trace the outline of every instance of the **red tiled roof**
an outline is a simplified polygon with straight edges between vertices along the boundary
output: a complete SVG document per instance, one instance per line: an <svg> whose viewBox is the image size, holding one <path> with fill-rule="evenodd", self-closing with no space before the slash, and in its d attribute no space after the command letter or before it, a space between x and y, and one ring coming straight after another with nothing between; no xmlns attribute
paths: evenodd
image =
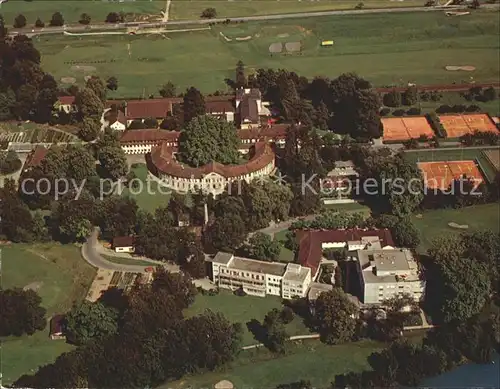
<svg viewBox="0 0 500 389"><path fill-rule="evenodd" d="M265 138L270 139L284 139L286 135L287 131L290 126L289 124L278 124L270 127L266 127L259 129L253 129L245 130L247 129L238 130L238 135L240 139L253 139L264 140Z"/></svg>
<svg viewBox="0 0 500 389"><path fill-rule="evenodd" d="M182 98L157 98L159 99L135 100L128 100L126 108L126 118L130 120L136 119L155 118L165 118L167 115L167 113L172 111L172 105L175 103L179 103L183 101Z"/></svg>
<svg viewBox="0 0 500 389"><path fill-rule="evenodd" d="M24 169L27 169L33 167L39 166L44 158L45 158L49 150L42 146L36 146L34 150L30 153L26 160L24 165Z"/></svg>
<svg viewBox="0 0 500 389"><path fill-rule="evenodd" d="M129 130L125 131L120 139L120 143L158 143L163 141L172 142L177 142L180 132L176 131L171 131L151 129L140 129L138 130Z"/></svg>
<svg viewBox="0 0 500 389"><path fill-rule="evenodd" d="M75 100L75 96L60 96L59 95L58 100L61 105L71 105L73 104Z"/></svg>
<svg viewBox="0 0 500 389"><path fill-rule="evenodd" d="M300 230L296 231L296 239L299 244L299 250L298 257L301 265L311 268L312 274L316 274L318 268L322 257L322 243L326 243L355 241L359 241L362 237L373 236L378 236L381 242L382 247L389 245L390 246L395 246L389 229L373 229L369 230L357 229L348 229L346 230Z"/></svg>
<svg viewBox="0 0 500 389"><path fill-rule="evenodd" d="M233 114L236 110L234 106L230 100L217 100L215 101L206 101L205 104L205 108L207 113L222 113L233 112Z"/></svg>
<svg viewBox="0 0 500 389"><path fill-rule="evenodd" d="M113 238L113 240L112 244L114 248L119 247L129 247L134 245L135 241L135 237L133 236L120 236L122 237L117 237Z"/></svg>
<svg viewBox="0 0 500 389"><path fill-rule="evenodd" d="M174 149L167 146L165 143L151 150L151 161L159 171L174 177L189 178L199 179L208 174L212 173L216 173L224 177L239 177L259 170L270 164L274 160L275 156L269 145L262 143L255 144L255 151L253 156L247 163L240 165L224 165L216 162L212 162L201 167L195 168L179 164L173 155Z"/></svg>

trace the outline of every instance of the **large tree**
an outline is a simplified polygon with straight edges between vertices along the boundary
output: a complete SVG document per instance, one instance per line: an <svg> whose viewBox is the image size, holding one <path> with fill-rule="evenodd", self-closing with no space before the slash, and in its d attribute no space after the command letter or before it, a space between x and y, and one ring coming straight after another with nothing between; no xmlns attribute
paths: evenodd
<svg viewBox="0 0 500 389"><path fill-rule="evenodd" d="M128 168L127 161L123 150L121 147L117 134L112 131L107 130L102 136L97 145L97 155L101 166L105 173L106 177L116 180L126 175Z"/></svg>
<svg viewBox="0 0 500 389"><path fill-rule="evenodd" d="M55 237L64 241L75 242L77 241L82 242L90 235L93 223L96 218L96 206L93 198L87 195L81 197L83 198L75 199L74 193L68 193L64 198L56 202L54 206L51 218L53 225Z"/></svg>
<svg viewBox="0 0 500 389"><path fill-rule="evenodd" d="M378 112L381 105L378 94L372 89L370 83L356 75L351 73L347 73L340 76L331 82L330 88L333 98L333 127L336 132L348 134L354 138L360 138L364 139L381 137L383 129Z"/></svg>
<svg viewBox="0 0 500 389"><path fill-rule="evenodd" d="M107 307L99 302L90 302L85 300L80 306L74 307L65 317L67 334L67 339L72 343L79 345L85 344L92 340L105 338L116 333L118 329L118 311L112 308Z"/></svg>
<svg viewBox="0 0 500 389"><path fill-rule="evenodd" d="M160 95L165 98L171 98L176 96L176 86L170 81L166 82L168 83L163 84L159 91Z"/></svg>
<svg viewBox="0 0 500 389"><path fill-rule="evenodd" d="M225 164L233 164L238 162L239 158L238 147L239 143L239 139L233 125L227 122L208 115L196 117L190 121L181 133L179 143L179 150L182 160L192 166L198 167L213 161Z"/></svg>
<svg viewBox="0 0 500 389"><path fill-rule="evenodd" d="M99 133L100 129L100 124L98 120L94 117L84 117L80 125L80 128L78 134L81 139L87 142L89 142L96 139Z"/></svg>
<svg viewBox="0 0 500 389"><path fill-rule="evenodd" d="M46 309L40 306L41 302L40 296L34 290L23 290L19 288L0 290L0 336L20 336L24 334L33 335L36 331L43 330L46 326L46 322L45 317Z"/></svg>
<svg viewBox="0 0 500 389"><path fill-rule="evenodd" d="M184 123L187 124L194 118L198 116L204 115L206 113L205 102L204 97L198 89L191 87L186 92L184 95L183 105L184 119Z"/></svg>
<svg viewBox="0 0 500 389"><path fill-rule="evenodd" d="M271 261L275 261L278 257L281 251L281 247L279 242L275 241L267 234L257 232L250 237L246 250L250 257L258 260Z"/></svg>
<svg viewBox="0 0 500 389"><path fill-rule="evenodd" d="M94 90L88 87L85 87L78 92L75 99L75 103L80 113L84 117L90 117L99 118L105 108L102 101L99 97L94 91Z"/></svg>
<svg viewBox="0 0 500 389"><path fill-rule="evenodd" d="M86 87L92 90L100 100L104 103L105 103L106 99L106 89L107 89L105 84L100 77L96 76L92 76L87 80L86 85Z"/></svg>
<svg viewBox="0 0 500 389"><path fill-rule="evenodd" d="M466 238L454 235L435 238L429 251L429 255L432 261L428 266L427 271L428 284L426 294L426 304L433 313L437 321L449 322L455 320L464 320L480 312L484 305L491 290L489 263L478 261L468 249L468 243Z"/></svg>
<svg viewBox="0 0 500 389"><path fill-rule="evenodd" d="M247 228L244 221L237 215L228 215L223 217L218 217L213 224L209 226L204 236L205 242L208 245L218 250L232 252L241 246L243 243L247 233Z"/></svg>
<svg viewBox="0 0 500 389"><path fill-rule="evenodd" d="M320 294L315 304L315 321L322 341L329 344L338 344L350 341L354 336L356 328L356 317L358 310L356 306L340 288L334 288L333 290Z"/></svg>

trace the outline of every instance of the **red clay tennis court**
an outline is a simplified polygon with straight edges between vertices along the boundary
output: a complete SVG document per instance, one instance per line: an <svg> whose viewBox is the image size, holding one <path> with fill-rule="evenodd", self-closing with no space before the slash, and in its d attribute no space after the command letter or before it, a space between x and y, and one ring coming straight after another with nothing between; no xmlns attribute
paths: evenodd
<svg viewBox="0 0 500 389"><path fill-rule="evenodd" d="M425 185L427 188L445 190L449 188L453 180L460 178L465 174L467 178L473 178L478 185L484 181L483 176L474 160L466 160L464 161L450 161L428 162L421 162L417 164L424 176Z"/></svg>
<svg viewBox="0 0 500 389"><path fill-rule="evenodd" d="M426 135L430 138L434 136L434 133L426 118L422 116L418 117L396 118L381 118L384 130L383 139L385 141L404 141L413 138L418 138L422 135Z"/></svg>
<svg viewBox="0 0 500 389"><path fill-rule="evenodd" d="M468 114L466 115L443 115L438 117L440 121L447 133L448 137L453 138L457 138L466 134L472 133L476 130L483 132L498 131L494 123L487 114Z"/></svg>

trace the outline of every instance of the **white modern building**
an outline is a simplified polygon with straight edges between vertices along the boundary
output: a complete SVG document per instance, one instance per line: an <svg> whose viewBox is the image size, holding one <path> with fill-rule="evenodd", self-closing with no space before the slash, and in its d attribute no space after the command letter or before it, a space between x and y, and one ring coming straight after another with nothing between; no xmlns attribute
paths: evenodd
<svg viewBox="0 0 500 389"><path fill-rule="evenodd" d="M358 265L358 272L363 292L363 304L380 304L385 300L403 294L409 294L417 301L423 299L425 290L425 280L421 277L418 265L409 249L399 248L382 250L378 249L372 250L357 250L355 255Z"/></svg>
<svg viewBox="0 0 500 389"><path fill-rule="evenodd" d="M241 289L248 294L261 297L268 295L273 295L288 299L295 297L293 296L305 297L311 281L311 272L309 268L302 267L301 265L291 263L287 264L261 261L235 256L229 253L220 252L211 260L212 268L212 281L221 288L233 290Z"/></svg>

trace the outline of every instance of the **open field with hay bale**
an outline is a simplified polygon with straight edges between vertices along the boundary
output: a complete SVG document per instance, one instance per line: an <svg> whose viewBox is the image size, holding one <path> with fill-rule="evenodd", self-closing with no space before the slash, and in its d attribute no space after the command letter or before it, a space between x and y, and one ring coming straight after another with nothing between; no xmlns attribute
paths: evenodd
<svg viewBox="0 0 500 389"><path fill-rule="evenodd" d="M224 78L234 78L235 63L242 59L249 73L260 67L289 69L308 77L320 75L335 77L344 72L354 71L371 81L376 86L405 85L409 82L420 84L471 82L471 74L477 82L498 81L499 58L497 33L499 26L498 12L481 10L461 19L449 18L443 13L370 14L351 16L334 16L308 19L242 23L212 26L212 30L169 33L164 37L159 35L141 36L43 37L35 38L35 44L42 54L42 66L59 80L63 77L75 77L80 85L86 73L72 71L71 66L94 66L96 74L104 78L115 76L119 81L118 91L109 93L110 97L148 95L157 92L161 84L173 79L180 90L193 85L206 93L227 89ZM272 43L301 42L301 55L270 55L269 48ZM464 63L477 68L473 73L447 71L444 66ZM336 43L327 49L321 47L321 41L332 40ZM249 37L252 39L243 41L235 39Z"/></svg>

